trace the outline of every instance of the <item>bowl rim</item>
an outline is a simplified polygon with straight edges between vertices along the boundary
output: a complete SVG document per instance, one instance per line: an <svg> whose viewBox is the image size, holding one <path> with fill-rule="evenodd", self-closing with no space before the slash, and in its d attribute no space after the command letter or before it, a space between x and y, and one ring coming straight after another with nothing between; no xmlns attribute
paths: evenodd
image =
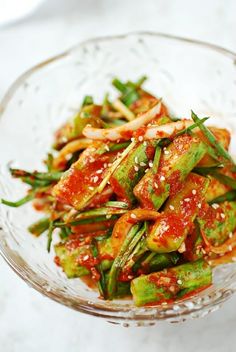
<svg viewBox="0 0 236 352"><path fill-rule="evenodd" d="M189 309L188 305L185 306L185 310L173 309L182 305L178 303L165 306L149 307L137 307L131 308L124 306L119 309L111 307L107 307L79 298L76 303L67 301L63 297L63 301L56 290L48 290L37 281L33 272L28 264L23 261L27 269L27 273L23 272L21 266L17 263L13 259L6 249L6 245L5 240L0 239L0 253L3 258L13 270L16 274L32 287L42 294L52 299L57 302L81 312L87 314L104 318L113 322L118 322L134 320L138 325L145 321L169 320L174 319L179 320L180 316L183 322L189 316L192 318L197 317L196 312L205 310L206 314L212 310L216 309L226 300L231 297L235 289L230 287L223 292L222 296L216 296L213 301L204 302ZM68 49L37 64L27 70L16 79L10 86L0 102L0 118L1 118L9 102L19 87L33 74L48 65L71 55L75 51L80 48L87 45L120 39L125 39L132 36L154 37L173 40L179 42L193 44L208 49L212 50L229 58L236 64L236 53L223 47L203 41L157 32L141 31L129 32L125 34L96 37L82 41ZM236 273L232 276L231 281L236 279ZM192 302L192 298L189 300L182 301L187 303ZM0 222L0 235L3 230ZM131 310L135 315L128 315Z"/></svg>

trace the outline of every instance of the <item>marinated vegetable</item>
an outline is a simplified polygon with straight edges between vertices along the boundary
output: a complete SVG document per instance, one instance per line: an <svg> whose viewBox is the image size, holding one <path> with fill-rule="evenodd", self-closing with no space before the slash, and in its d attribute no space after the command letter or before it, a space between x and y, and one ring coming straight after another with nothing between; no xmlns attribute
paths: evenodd
<svg viewBox="0 0 236 352"><path fill-rule="evenodd" d="M52 149L45 160L46 170L31 172L19 169L10 169L11 175L28 185L30 191L18 201L1 200L6 206L19 207L32 200L35 209L44 213L43 218L29 226L29 232L35 236L47 235L47 250L55 253L55 264L64 272L68 279L79 278L98 291L100 299L111 300L124 297L133 298L135 306L157 305L182 299L212 285L212 270L215 266L236 261L236 167L229 151L230 133L225 129L205 125L208 117L199 118L192 110L190 119L179 119L173 118L162 100L145 90L143 86L147 78L143 76L135 82L123 82L115 77L111 83L119 93L114 101L106 94L101 105L88 95L83 100L77 113L56 132Z"/></svg>

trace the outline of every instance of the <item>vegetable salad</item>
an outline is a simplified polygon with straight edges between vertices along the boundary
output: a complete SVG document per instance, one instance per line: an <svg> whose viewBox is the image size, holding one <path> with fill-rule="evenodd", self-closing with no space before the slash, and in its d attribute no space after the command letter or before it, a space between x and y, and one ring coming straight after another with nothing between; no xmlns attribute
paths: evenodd
<svg viewBox="0 0 236 352"><path fill-rule="evenodd" d="M47 235L47 251L53 249L55 253L55 264L61 268L69 279L80 277L89 287L98 290L101 299L110 300L125 297L132 297L136 306L155 305L182 299L212 285L212 269L217 265L236 261L236 166L229 153L230 133L225 129L205 125L209 117L199 118L192 110L190 119L180 119L172 117L163 101L143 88L146 77L141 77L137 82L123 82L116 78L111 82L119 94L113 102L106 93L102 104L96 104L91 96L85 97L77 113L56 131L53 146L45 161L46 171L27 171L19 169L10 169L12 176L29 185L29 191L25 197L16 202L1 200L7 206L18 207L32 200L35 209L44 213L44 218L29 226L29 232L37 237L44 233Z"/></svg>

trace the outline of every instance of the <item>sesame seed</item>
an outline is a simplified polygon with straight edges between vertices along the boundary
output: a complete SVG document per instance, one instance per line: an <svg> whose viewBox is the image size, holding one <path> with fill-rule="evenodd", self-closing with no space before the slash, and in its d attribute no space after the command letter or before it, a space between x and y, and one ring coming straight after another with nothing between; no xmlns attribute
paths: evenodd
<svg viewBox="0 0 236 352"><path fill-rule="evenodd" d="M220 215L223 220L225 218L225 214L223 213L220 214Z"/></svg>
<svg viewBox="0 0 236 352"><path fill-rule="evenodd" d="M149 122L147 126L150 127L153 125L150 123Z"/></svg>
<svg viewBox="0 0 236 352"><path fill-rule="evenodd" d="M107 214L106 217L106 219L110 219L112 215L111 214Z"/></svg>
<svg viewBox="0 0 236 352"><path fill-rule="evenodd" d="M94 187L91 186L87 187L91 190L94 190Z"/></svg>
<svg viewBox="0 0 236 352"><path fill-rule="evenodd" d="M174 210L175 209L173 205L171 205L168 207L172 210Z"/></svg>
<svg viewBox="0 0 236 352"><path fill-rule="evenodd" d="M153 164L150 160L149 165L149 167L153 167Z"/></svg>
<svg viewBox="0 0 236 352"><path fill-rule="evenodd" d="M158 184L155 182L154 184L155 188L158 188Z"/></svg>
<svg viewBox="0 0 236 352"><path fill-rule="evenodd" d="M144 146L147 146L147 142L145 140L143 143Z"/></svg>
<svg viewBox="0 0 236 352"><path fill-rule="evenodd" d="M172 292L175 292L175 286L170 286L169 290Z"/></svg>
<svg viewBox="0 0 236 352"><path fill-rule="evenodd" d="M202 253L205 254L206 254L206 252L204 248L201 248Z"/></svg>
<svg viewBox="0 0 236 352"><path fill-rule="evenodd" d="M95 176L93 180L93 181L95 184L98 180L99 179L98 176Z"/></svg>
<svg viewBox="0 0 236 352"><path fill-rule="evenodd" d="M147 165L146 163L142 162L141 161L139 165L143 167Z"/></svg>
<svg viewBox="0 0 236 352"><path fill-rule="evenodd" d="M126 276L128 277L128 279L132 280L133 276L131 275Z"/></svg>
<svg viewBox="0 0 236 352"><path fill-rule="evenodd" d="M96 171L97 174L101 174L103 172L101 169L99 170Z"/></svg>
<svg viewBox="0 0 236 352"><path fill-rule="evenodd" d="M182 253L186 251L186 246L184 241L179 248L178 251L180 253Z"/></svg>
<svg viewBox="0 0 236 352"><path fill-rule="evenodd" d="M138 162L138 157L136 155L135 159L135 163L138 164L139 160Z"/></svg>
<svg viewBox="0 0 236 352"><path fill-rule="evenodd" d="M160 179L161 181L165 181L165 177L163 176L161 176Z"/></svg>
<svg viewBox="0 0 236 352"><path fill-rule="evenodd" d="M232 245L229 245L228 248L229 251L232 251L233 247L232 249Z"/></svg>
<svg viewBox="0 0 236 352"><path fill-rule="evenodd" d="M139 168L136 164L134 167L134 169L137 173L138 172Z"/></svg>
<svg viewBox="0 0 236 352"><path fill-rule="evenodd" d="M208 263L210 265L212 265L212 261L209 260Z"/></svg>
<svg viewBox="0 0 236 352"><path fill-rule="evenodd" d="M107 166L107 163L104 163L103 167L104 165L104 168L107 168L108 164Z"/></svg>
<svg viewBox="0 0 236 352"><path fill-rule="evenodd" d="M197 192L196 189L193 189L192 192L193 195L196 195Z"/></svg>
<svg viewBox="0 0 236 352"><path fill-rule="evenodd" d="M197 205L200 210L202 206L201 203L197 203L199 204Z"/></svg>
<svg viewBox="0 0 236 352"><path fill-rule="evenodd" d="M146 174L150 169L148 167L145 171Z"/></svg>
<svg viewBox="0 0 236 352"><path fill-rule="evenodd" d="M132 217L130 218L136 219L138 217L136 215L132 213L130 216Z"/></svg>
<svg viewBox="0 0 236 352"><path fill-rule="evenodd" d="M111 167L112 165L112 163L108 163L108 167Z"/></svg>
<svg viewBox="0 0 236 352"><path fill-rule="evenodd" d="M166 155L170 154L171 153L167 150L165 150L164 153Z"/></svg>
<svg viewBox="0 0 236 352"><path fill-rule="evenodd" d="M182 280L178 279L180 280L177 280L177 284L181 285L182 284Z"/></svg>
<svg viewBox="0 0 236 352"><path fill-rule="evenodd" d="M234 237L233 236L233 233L231 231L228 236L230 238Z"/></svg>
<svg viewBox="0 0 236 352"><path fill-rule="evenodd" d="M219 208L219 204L215 203L214 202L211 206L213 207L211 208L218 209Z"/></svg>
<svg viewBox="0 0 236 352"><path fill-rule="evenodd" d="M105 150L109 151L110 150L108 145L105 145Z"/></svg>
<svg viewBox="0 0 236 352"><path fill-rule="evenodd" d="M138 139L141 143L143 140L143 136L139 136Z"/></svg>
<svg viewBox="0 0 236 352"><path fill-rule="evenodd" d="M162 302L161 304L162 306L166 306L167 304L167 302Z"/></svg>
<svg viewBox="0 0 236 352"><path fill-rule="evenodd" d="M84 262L85 261L89 259L89 255L85 255L83 258Z"/></svg>
<svg viewBox="0 0 236 352"><path fill-rule="evenodd" d="M185 202L189 202L190 200L190 198L185 198L184 200Z"/></svg>

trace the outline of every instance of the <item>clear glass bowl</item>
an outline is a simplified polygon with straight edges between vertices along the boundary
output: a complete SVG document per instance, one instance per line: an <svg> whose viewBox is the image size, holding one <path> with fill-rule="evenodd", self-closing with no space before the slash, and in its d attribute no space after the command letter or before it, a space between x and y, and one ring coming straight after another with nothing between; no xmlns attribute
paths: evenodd
<svg viewBox="0 0 236 352"><path fill-rule="evenodd" d="M8 165L28 169L39 169L43 167L41 162L51 145L53 133L79 106L85 94L93 95L97 101L101 101L104 93L111 90L110 83L112 77L117 76L123 79L135 79L145 73L149 78L146 88L162 97L176 116L190 116L190 108L200 115L214 116L211 123L229 128L233 135L232 151L235 151L236 103L236 81L235 54L222 48L204 43L161 34L149 33L137 33L113 37L89 40L58 56L36 66L19 78L7 93L0 106L0 196L9 199L16 199L24 195L25 186L18 181L11 178L8 171ZM104 301L97 298L97 293L89 289L78 279L68 280L59 268L53 263L53 252L49 255L46 250L45 236L36 239L27 232L27 226L41 216L29 204L16 209L0 205L0 240L1 254L17 274L31 286L52 299L79 311L104 318L113 323L121 323L126 326L152 324L161 320L177 322L192 318L201 317L218 308L236 290L236 265L221 266L214 271L214 283L212 287L190 299L165 306L138 308L129 300Z"/></svg>

